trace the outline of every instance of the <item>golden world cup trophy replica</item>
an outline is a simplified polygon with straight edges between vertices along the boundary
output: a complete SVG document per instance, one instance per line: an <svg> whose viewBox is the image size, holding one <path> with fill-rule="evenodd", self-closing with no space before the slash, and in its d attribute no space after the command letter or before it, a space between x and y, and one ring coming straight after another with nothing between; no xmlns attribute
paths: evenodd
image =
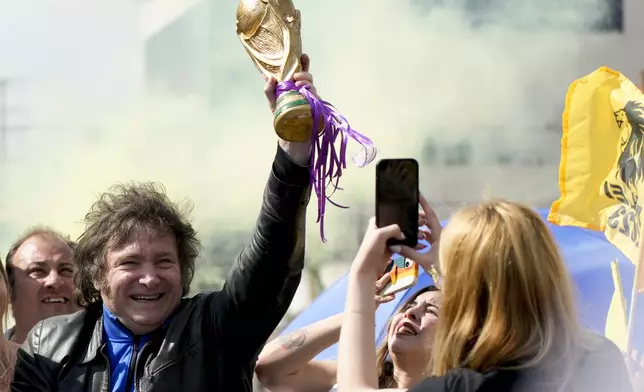
<svg viewBox="0 0 644 392"><path fill-rule="evenodd" d="M300 14L291 1L257 0L241 0L237 9L237 33L243 45L258 69L265 77L273 77L280 82L290 81L295 73L301 70L300 60L302 53L302 48L300 30ZM280 138L287 141L309 141L312 136L312 119L311 108L303 95L296 90L291 90L280 95L274 115L274 128Z"/></svg>
<svg viewBox="0 0 644 392"><path fill-rule="evenodd" d="M326 194L326 186L332 186L334 192L338 187L338 181L346 164L346 149L349 137L353 139L363 147L361 158L354 156L354 162L359 166L364 166L375 159L376 150L371 140L351 128L346 118L336 111L332 105L322 100L309 90L309 86L297 88L293 80L293 75L301 69L300 59L302 54L301 32L301 16L291 0L240 0L237 9L237 33L243 45L259 71L266 77L274 77L278 82L276 94L277 98L276 108L274 112L274 130L280 138L287 141L300 142L310 141L312 145L310 170L312 182L318 201L318 218L322 240L325 241L323 221L326 201L333 203ZM335 145L338 138L340 142L338 150Z"/></svg>

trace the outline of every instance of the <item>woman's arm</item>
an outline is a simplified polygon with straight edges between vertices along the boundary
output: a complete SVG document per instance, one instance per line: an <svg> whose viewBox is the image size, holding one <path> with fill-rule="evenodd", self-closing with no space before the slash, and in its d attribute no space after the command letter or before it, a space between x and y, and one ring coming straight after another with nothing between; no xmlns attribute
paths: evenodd
<svg viewBox="0 0 644 392"><path fill-rule="evenodd" d="M375 218L372 218L360 248L352 265L349 277L346 304L340 337L338 367L338 392L363 392L379 390L378 381L375 340L375 306L372 299L371 284L385 268L393 253L401 254L403 248L396 246L388 247L386 242L390 239L404 239L404 235L397 225L393 225L382 228L376 227ZM405 247L408 254L411 249Z"/></svg>
<svg viewBox="0 0 644 392"><path fill-rule="evenodd" d="M386 241L390 238L402 239L404 235L398 226L394 225L383 228L376 228L375 218L372 218L360 248L351 266L348 282L347 295L339 345L338 366L338 392L357 392L378 390L378 382L375 339L375 304L373 300L373 283L385 268L392 255L392 251L387 248Z"/></svg>
<svg viewBox="0 0 644 392"><path fill-rule="evenodd" d="M333 387L337 381L337 361L320 361L312 360L315 356L338 341L343 318L343 314L338 314L291 333L287 336L275 339L267 344L259 357L255 372L261 383L269 389L287 389L297 391L325 391ZM388 302L394 299L395 295L381 296L377 294L390 280L390 274L386 273L375 282L375 301L372 295L371 300L377 308L380 304Z"/></svg>
<svg viewBox="0 0 644 392"><path fill-rule="evenodd" d="M384 268L393 253L400 254L424 266L430 266L435 264L437 246L433 246L430 252L422 255L407 246L387 246L387 240L395 238L401 240L405 236L397 225L393 225L381 228L376 227L375 218L372 218L360 248L350 270L345 310L340 337L338 367L338 392L368 392L378 390L378 381L376 357L374 304L370 297L369 285ZM419 219L425 220L431 231L427 233L430 244L437 245L440 237L440 223L435 213L421 194L420 203L424 212L419 215ZM389 391L406 391L406 389L392 389Z"/></svg>
<svg viewBox="0 0 644 392"><path fill-rule="evenodd" d="M321 391L329 390L336 383L337 375L337 361L317 361L312 359L318 354L338 341L340 334L340 328L342 324L342 314L338 314L291 333L286 336L277 338L268 343L259 356L255 372L262 385L269 389L286 388L296 391L314 390Z"/></svg>
<svg viewBox="0 0 644 392"><path fill-rule="evenodd" d="M350 272L345 310L340 337L338 363L338 392L363 392L378 390L378 382L375 340L375 307L371 293L373 281L377 277L375 270L362 270L354 263Z"/></svg>

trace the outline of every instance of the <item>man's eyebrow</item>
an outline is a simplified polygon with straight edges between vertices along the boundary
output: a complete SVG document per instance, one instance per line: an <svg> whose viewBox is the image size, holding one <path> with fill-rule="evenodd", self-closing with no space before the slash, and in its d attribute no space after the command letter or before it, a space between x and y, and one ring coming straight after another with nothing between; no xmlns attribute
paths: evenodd
<svg viewBox="0 0 644 392"><path fill-rule="evenodd" d="M48 267L48 263L44 261L34 261L29 263L28 262L27 267L37 266L35 267Z"/></svg>
<svg viewBox="0 0 644 392"><path fill-rule="evenodd" d="M138 259L141 257L140 252L139 252L135 250L130 250L132 251L127 251L120 253L116 255L116 259L117 261L121 261L125 259Z"/></svg>

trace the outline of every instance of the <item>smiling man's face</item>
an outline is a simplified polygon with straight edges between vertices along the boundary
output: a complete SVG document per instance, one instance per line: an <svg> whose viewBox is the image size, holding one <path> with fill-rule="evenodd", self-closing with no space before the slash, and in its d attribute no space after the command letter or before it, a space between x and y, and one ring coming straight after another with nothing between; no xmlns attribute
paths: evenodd
<svg viewBox="0 0 644 392"><path fill-rule="evenodd" d="M128 238L122 246L108 248L106 260L108 270L104 286L100 288L102 298L106 307L134 334L141 335L149 333L161 327L179 305L182 295L181 270L177 247L176 237L170 232L155 230L144 226L132 230Z"/></svg>
<svg viewBox="0 0 644 392"><path fill-rule="evenodd" d="M15 290L15 301L13 305L13 309L17 327L23 332L29 330L39 321L49 317L71 313L77 310L72 297L74 288L73 279L73 251L65 241L52 234L38 234L26 239L17 250L12 259L12 264L14 268Z"/></svg>

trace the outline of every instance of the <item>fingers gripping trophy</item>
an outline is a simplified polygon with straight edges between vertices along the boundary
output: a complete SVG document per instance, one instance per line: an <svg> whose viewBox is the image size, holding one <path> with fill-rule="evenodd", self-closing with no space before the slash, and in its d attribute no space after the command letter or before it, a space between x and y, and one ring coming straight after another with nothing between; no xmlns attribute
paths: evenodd
<svg viewBox="0 0 644 392"><path fill-rule="evenodd" d="M346 152L348 139L351 138L361 145L363 153L353 158L354 162L360 167L372 162L376 155L376 150L371 140L351 128L346 118L336 111L332 105L320 99L307 85L298 88L293 80L293 75L301 70L302 45L301 40L301 16L291 0L240 0L237 9L237 33L243 45L259 71L267 78L273 77L279 82L277 86L277 101L274 113L274 129L278 136L285 141L296 142L310 141L312 145L310 171L313 185L318 201L318 219L322 241L325 241L324 230L324 220L325 206L327 201L337 206L329 197L338 189L338 182L344 168L346 170ZM327 195L327 186L333 186L331 195ZM339 146L335 145L339 138Z"/></svg>

